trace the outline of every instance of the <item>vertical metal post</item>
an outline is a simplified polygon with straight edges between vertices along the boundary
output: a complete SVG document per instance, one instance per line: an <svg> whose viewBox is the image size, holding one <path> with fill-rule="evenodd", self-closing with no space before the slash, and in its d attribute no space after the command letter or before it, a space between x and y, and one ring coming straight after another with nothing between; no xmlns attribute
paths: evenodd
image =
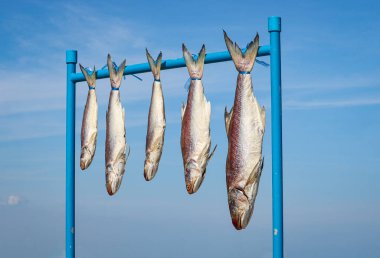
<svg viewBox="0 0 380 258"><path fill-rule="evenodd" d="M282 111L281 88L281 58L280 43L281 21L281 17L268 17L268 30L270 34L270 54L271 76L271 97L272 145L272 202L273 224L273 258L283 258L283 183L282 174L283 170L282 161Z"/></svg>
<svg viewBox="0 0 380 258"><path fill-rule="evenodd" d="M76 73L77 54L77 50L68 50L66 53L67 75L67 85L66 108L66 258L75 258L75 97L76 93L75 84L71 79L71 74Z"/></svg>

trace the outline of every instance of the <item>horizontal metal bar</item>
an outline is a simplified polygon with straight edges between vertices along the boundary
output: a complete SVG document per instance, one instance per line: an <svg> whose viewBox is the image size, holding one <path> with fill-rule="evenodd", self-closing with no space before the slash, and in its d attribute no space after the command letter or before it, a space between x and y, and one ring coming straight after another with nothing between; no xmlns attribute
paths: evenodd
<svg viewBox="0 0 380 258"><path fill-rule="evenodd" d="M205 60L205 64L229 61L232 59L228 51L218 52L210 53L206 54ZM125 69L123 74L126 75L143 73L152 71L151 70L148 63L140 63L142 64L127 65ZM162 61L161 70L165 70L183 67L187 66L186 65L183 57L176 59L170 59ZM270 46L260 46L258 52L257 57L270 55ZM75 83L77 82L86 81L82 73L73 73L70 77L71 81ZM96 70L96 78L98 79L109 78L109 71L106 69L102 70ZM244 53L245 49L242 50Z"/></svg>

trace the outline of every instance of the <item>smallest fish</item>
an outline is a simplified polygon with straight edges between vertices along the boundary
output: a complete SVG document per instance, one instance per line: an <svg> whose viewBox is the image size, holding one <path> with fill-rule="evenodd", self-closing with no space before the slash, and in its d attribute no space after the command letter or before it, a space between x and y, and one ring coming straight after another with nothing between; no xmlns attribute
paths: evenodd
<svg viewBox="0 0 380 258"><path fill-rule="evenodd" d="M98 128L97 130L98 122L98 107L95 88L96 86L96 73L95 66L93 71L90 75L87 70L80 64L80 68L87 82L89 89L86 103L83 115L82 125L81 132L81 147L80 166L83 171L88 168L92 162L95 153L97 140L97 136Z"/></svg>

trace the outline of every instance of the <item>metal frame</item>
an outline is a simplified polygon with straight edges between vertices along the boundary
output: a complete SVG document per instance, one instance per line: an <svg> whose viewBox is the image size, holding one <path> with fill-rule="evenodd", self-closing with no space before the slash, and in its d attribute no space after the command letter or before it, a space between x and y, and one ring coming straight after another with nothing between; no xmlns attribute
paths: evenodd
<svg viewBox="0 0 380 258"><path fill-rule="evenodd" d="M271 84L271 114L272 130L271 134L272 138L272 203L273 225L273 258L283 258L283 207L282 158L282 113L281 90L281 58L280 43L281 21L280 17L273 16L268 18L268 30L270 34L270 46L260 46L258 56L270 56ZM77 55L77 50L66 50L67 77L66 121L66 258L75 258L75 118L76 82L86 81L82 73L76 73ZM205 59L205 64L229 61L231 60L229 51L222 52L208 53ZM142 64L128 65L124 71L124 75L150 72L150 68L148 63L140 63ZM163 60L161 70L173 69L187 66L183 58L168 60ZM98 70L96 73L96 79L109 78L109 74L108 70Z"/></svg>

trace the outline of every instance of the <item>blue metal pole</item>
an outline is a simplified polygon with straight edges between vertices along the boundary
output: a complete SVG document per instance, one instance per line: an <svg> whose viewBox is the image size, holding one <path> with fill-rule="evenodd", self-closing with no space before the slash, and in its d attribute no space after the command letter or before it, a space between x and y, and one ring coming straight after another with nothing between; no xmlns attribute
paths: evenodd
<svg viewBox="0 0 380 258"><path fill-rule="evenodd" d="M70 76L76 72L77 54L77 50L68 50L66 53L67 75L67 85L66 108L66 258L75 258L75 98L76 92L75 85Z"/></svg>
<svg viewBox="0 0 380 258"><path fill-rule="evenodd" d="M268 30L270 34L270 55L271 77L271 110L272 132L272 192L273 226L273 258L283 258L283 185L282 174L283 170L282 163L282 111L281 88L281 58L280 43L281 21L281 17L269 17L268 22Z"/></svg>
<svg viewBox="0 0 380 258"><path fill-rule="evenodd" d="M222 52L218 52L210 53L206 54L205 60L205 64L221 62L228 61L232 59L228 51L224 51ZM124 75L136 74L143 73L151 71L150 67L148 63L141 63L139 64L129 65L125 68ZM165 70L178 68L186 66L185 62L183 58L176 59L172 59L164 60L162 62L161 70ZM265 56L269 55L270 51L270 46L261 46L258 51L258 56ZM109 78L109 74L108 70L97 70L96 73L96 78L98 79ZM86 81L82 73L71 74L71 78L73 82L77 82ZM245 50L243 48L243 53Z"/></svg>

